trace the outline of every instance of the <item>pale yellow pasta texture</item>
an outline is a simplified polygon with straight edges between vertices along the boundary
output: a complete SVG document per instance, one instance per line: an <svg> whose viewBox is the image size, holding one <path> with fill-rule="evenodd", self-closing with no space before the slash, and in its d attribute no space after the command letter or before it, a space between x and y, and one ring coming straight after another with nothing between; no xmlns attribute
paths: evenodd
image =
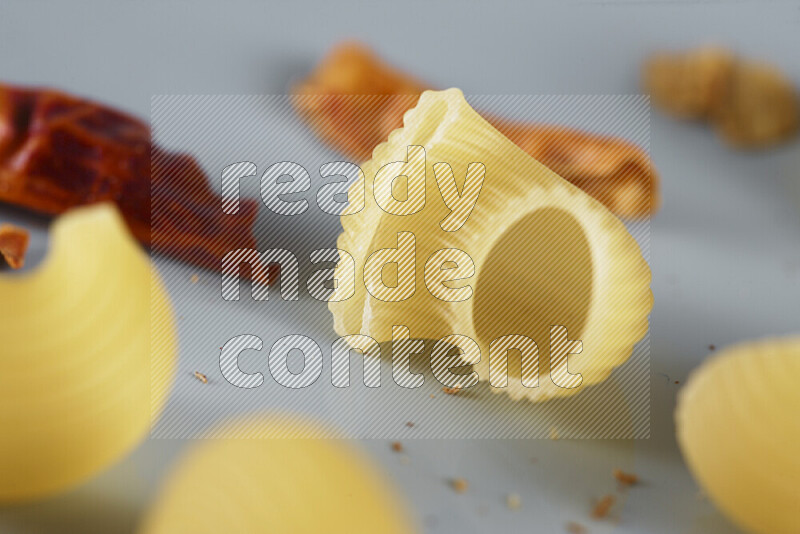
<svg viewBox="0 0 800 534"><path fill-rule="evenodd" d="M99 205L74 210L58 218L52 226L50 252L41 266L28 275L0 277L0 362L0 502L17 501L42 497L75 486L103 469L130 451L149 432L152 416L160 411L173 378L176 346L172 316L167 296L145 253L132 238L114 205ZM151 392L151 365L154 373Z"/></svg>
<svg viewBox="0 0 800 534"><path fill-rule="evenodd" d="M366 334L381 342L390 341L393 325L407 325L413 338L436 339L455 334L474 338L481 350L481 360L475 367L482 380L490 380L489 353L491 341L502 336L523 335L537 342L539 355L539 387L522 386L536 383L536 366L520 364L519 350L509 352L509 385L492 390L537 401L572 394L606 379L613 369L630 358L634 344L646 334L652 301L649 268L638 245L620 220L594 199L539 163L512 143L471 108L459 90L425 91L416 107L405 114L404 125L374 150L373 159L362 165L363 175L350 189L351 197L367 200L363 210L342 216L343 231L337 245L355 259L356 284L354 297L329 304L339 335ZM566 326L569 339L582 341L582 353L568 355L569 372L582 374L580 386L568 380L559 387L548 377L550 336L552 325ZM416 251L412 284L405 277L409 265L379 270L384 261L380 249L399 248L395 260ZM353 266L349 260L341 262L336 276L350 278ZM404 193L393 189L407 181L409 202L402 204ZM441 274L434 264L449 262L450 274ZM566 377L566 369L558 369L553 375ZM378 283L382 276L384 286L398 286L388 291ZM461 208L475 202L473 211ZM424 191L424 205L416 199Z"/></svg>
<svg viewBox="0 0 800 534"><path fill-rule="evenodd" d="M142 534L217 534L225 532L247 533L338 534L410 534L418 531L404 504L368 462L341 440L316 439L324 431L309 423L276 416L261 416L231 422L219 430L219 440L213 437L198 443L178 464L171 474L143 525ZM224 439L232 434L250 436L242 439Z"/></svg>
<svg viewBox="0 0 800 534"><path fill-rule="evenodd" d="M676 417L678 441L690 470L712 501L729 517L747 531L760 534L791 534L800 532L800 457L798 453L800 441L800 389L796 381L800 373L800 336L746 343L732 347L716 355L694 372L679 396Z"/></svg>

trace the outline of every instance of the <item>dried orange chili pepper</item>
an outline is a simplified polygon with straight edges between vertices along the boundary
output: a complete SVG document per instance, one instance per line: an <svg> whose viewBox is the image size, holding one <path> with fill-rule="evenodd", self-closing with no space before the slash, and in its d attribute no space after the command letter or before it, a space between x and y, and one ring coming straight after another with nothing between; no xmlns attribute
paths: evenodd
<svg viewBox="0 0 800 534"><path fill-rule="evenodd" d="M345 43L336 47L294 91L294 107L321 139L348 157L360 161L368 160L373 148L387 139L390 132L402 126L403 113L415 106L421 92L429 88L426 84L385 64L367 48L357 43ZM596 198L618 215L628 217L643 217L655 212L659 206L658 177L646 152L633 144L619 138L596 135L561 126L532 124L487 117L488 121L525 151L563 177Z"/></svg>

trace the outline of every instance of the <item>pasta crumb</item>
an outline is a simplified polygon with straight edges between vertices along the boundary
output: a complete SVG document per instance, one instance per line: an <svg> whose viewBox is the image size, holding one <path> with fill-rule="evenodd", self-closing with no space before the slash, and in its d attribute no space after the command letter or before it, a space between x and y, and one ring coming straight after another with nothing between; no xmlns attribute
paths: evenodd
<svg viewBox="0 0 800 534"><path fill-rule="evenodd" d="M458 493L461 494L465 493L468 489L468 483L465 479L461 478L456 478L451 481L452 488Z"/></svg>
<svg viewBox="0 0 800 534"><path fill-rule="evenodd" d="M619 469L615 469L613 472L613 476L622 484L628 486L637 484L640 481L637 475L630 473L626 473Z"/></svg>
<svg viewBox="0 0 800 534"><path fill-rule="evenodd" d="M10 224L0 225L0 258L4 258L7 264L13 269L19 269L24 266L25 258L29 242L29 234L26 230Z"/></svg>
<svg viewBox="0 0 800 534"><path fill-rule="evenodd" d="M509 493L506 497L506 503L507 507L511 510L515 510L520 508L521 504L521 499L519 495L515 493Z"/></svg>
<svg viewBox="0 0 800 534"><path fill-rule="evenodd" d="M207 376L202 373L195 371L194 373L194 377L198 380L207 385L208 381L208 380Z"/></svg>
<svg viewBox="0 0 800 534"><path fill-rule="evenodd" d="M591 515L594 519L601 519L607 517L616 500L614 496L609 494L604 496L597 502L592 510Z"/></svg>

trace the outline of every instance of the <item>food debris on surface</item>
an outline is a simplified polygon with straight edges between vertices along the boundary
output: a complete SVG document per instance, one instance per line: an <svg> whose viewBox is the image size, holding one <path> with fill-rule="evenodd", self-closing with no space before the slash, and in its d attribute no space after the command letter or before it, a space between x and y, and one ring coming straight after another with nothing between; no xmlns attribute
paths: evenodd
<svg viewBox="0 0 800 534"><path fill-rule="evenodd" d="M516 493L509 493L506 497L506 503L507 507L511 510L515 510L520 508L521 504L521 497Z"/></svg>
<svg viewBox="0 0 800 534"><path fill-rule="evenodd" d="M460 393L460 392L463 388L460 386L456 386L454 387L443 387L442 389L443 393L447 394L448 395L456 395Z"/></svg>
<svg viewBox="0 0 800 534"><path fill-rule="evenodd" d="M205 384L209 383L208 382L208 379L206 375L197 371L196 370L193 374L195 378Z"/></svg>
<svg viewBox="0 0 800 534"><path fill-rule="evenodd" d="M622 484L627 486L634 485L639 483L639 479L637 475L630 473L625 472L619 469L615 469L613 472L613 475L616 480Z"/></svg>
<svg viewBox="0 0 800 534"><path fill-rule="evenodd" d="M570 534L586 534L588 529L579 523L573 522L568 522L566 525L566 531Z"/></svg>
<svg viewBox="0 0 800 534"><path fill-rule="evenodd" d="M453 489L456 493L463 494L468 490L469 485L467 481L463 478L456 478L451 481L451 485Z"/></svg>
<svg viewBox="0 0 800 534"><path fill-rule="evenodd" d="M199 282L199 276L196 274L192 274L190 277L190 282L193 284L195 284Z"/></svg>
<svg viewBox="0 0 800 534"><path fill-rule="evenodd" d="M591 513L591 517L595 519L602 519L607 517L616 500L615 496L608 494L601 498L594 506Z"/></svg>
<svg viewBox="0 0 800 534"><path fill-rule="evenodd" d="M397 452L403 452L404 448L401 442L396 441L391 443L391 447L392 451Z"/></svg>
<svg viewBox="0 0 800 534"><path fill-rule="evenodd" d="M19 269L23 267L25 262L25 258L29 242L29 234L25 229L9 224L0 225L0 253L8 265L13 269Z"/></svg>

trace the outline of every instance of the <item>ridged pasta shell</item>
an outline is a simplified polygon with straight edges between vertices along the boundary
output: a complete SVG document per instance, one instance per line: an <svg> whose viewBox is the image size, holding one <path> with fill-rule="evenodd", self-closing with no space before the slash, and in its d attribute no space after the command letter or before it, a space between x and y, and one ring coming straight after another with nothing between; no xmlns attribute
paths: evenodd
<svg viewBox="0 0 800 534"><path fill-rule="evenodd" d="M216 534L224 532L259 532L303 534L408 534L417 531L397 495L362 457L340 440L317 439L322 430L306 422L274 416L261 416L231 422L218 431L215 437L202 441L182 459L171 474L143 526L142 534ZM254 439L225 439L230 434L247 435Z"/></svg>
<svg viewBox="0 0 800 534"><path fill-rule="evenodd" d="M492 339L502 335L521 334L533 338L539 346L540 374L548 373L549 325L566 325L570 340L582 340L584 352L569 357L569 371L583 374L580 387L562 388L543 378L535 389L520 385L521 365L509 355L509 385L499 389L518 399L542 400L572 394L605 379L613 369L628 359L635 343L646 334L651 307L650 270L638 245L620 220L601 204L529 156L490 125L471 108L457 88L441 92L425 91L416 107L405 114L404 125L374 150L373 159L362 166L366 180L359 180L350 189L351 198L365 188L366 208L342 217L343 230L337 245L355 259L356 284L354 297L329 304L338 335L366 334L381 342L390 341L392 325L407 325L413 338L438 339L456 333L476 340L483 356L476 367L482 380L489 379L489 346ZM370 295L360 278L367 258L378 249L398 247L397 232L412 232L416 240L416 290L412 297L400 302L385 302ZM390 162L406 161L411 144L426 148L426 196L423 210L403 216L388 215L376 203L372 184L377 171ZM475 293L466 302L447 302L437 299L426 289L423 268L426 259L439 249L463 249L473 260L476 274L469 282ZM447 232L439 225L449 211L439 191L432 167L437 162L449 162L459 188L463 188L469 163L479 162L485 165L485 180L476 205L468 220L457 231ZM337 276L353 276L346 262L339 262Z"/></svg>
<svg viewBox="0 0 800 534"><path fill-rule="evenodd" d="M727 349L713 357L692 374L686 386L681 390L676 411L677 438L685 459L693 475L716 505L727 515L747 531L762 534L787 534L800 532L798 513L800 509L800 458L797 453L800 440L800 391L795 380L800 374L800 337L744 343Z"/></svg>
<svg viewBox="0 0 800 534"><path fill-rule="evenodd" d="M56 220L51 229L51 251L41 266L30 274L0 278L0 362L0 429L0 501L17 501L41 497L75 486L128 453L149 431L152 413L160 411L173 377L176 352L175 334L168 298L145 253L132 238L114 205L99 205L72 210ZM151 363L155 373L151 396Z"/></svg>

